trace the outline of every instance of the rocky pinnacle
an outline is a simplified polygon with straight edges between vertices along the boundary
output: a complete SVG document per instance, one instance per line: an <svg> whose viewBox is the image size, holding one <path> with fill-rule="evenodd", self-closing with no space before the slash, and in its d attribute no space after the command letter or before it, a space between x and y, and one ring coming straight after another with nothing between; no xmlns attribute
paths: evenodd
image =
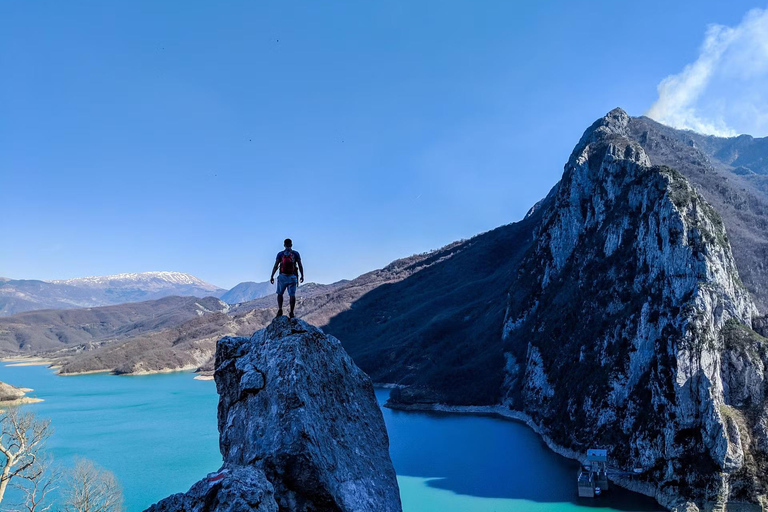
<svg viewBox="0 0 768 512"><path fill-rule="evenodd" d="M178 511L199 512L281 511L400 512L401 506L395 472L389 456L389 440L370 378L356 366L335 338L302 321L281 317L250 338L224 337L217 344L215 380L219 396L218 419L223 467L196 484L187 493L170 496L149 508L152 512Z"/></svg>

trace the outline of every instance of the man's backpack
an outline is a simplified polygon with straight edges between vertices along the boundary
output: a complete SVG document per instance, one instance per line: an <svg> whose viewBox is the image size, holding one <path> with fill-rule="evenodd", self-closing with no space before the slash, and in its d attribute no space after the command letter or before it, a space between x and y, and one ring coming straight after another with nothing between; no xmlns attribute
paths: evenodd
<svg viewBox="0 0 768 512"><path fill-rule="evenodd" d="M296 268L295 257L293 251L284 251L282 255L280 266L280 273L287 275L292 275L296 273Z"/></svg>

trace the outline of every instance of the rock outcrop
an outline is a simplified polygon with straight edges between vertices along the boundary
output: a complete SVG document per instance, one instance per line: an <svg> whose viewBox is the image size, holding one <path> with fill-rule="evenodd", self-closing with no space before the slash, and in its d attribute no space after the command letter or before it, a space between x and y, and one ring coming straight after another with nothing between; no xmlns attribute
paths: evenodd
<svg viewBox="0 0 768 512"><path fill-rule="evenodd" d="M612 461L627 472L642 471L633 481L650 482L659 501L670 507L680 502L721 504L728 501L759 502L768 494L768 454L765 450L768 341L751 329L757 309L739 277L722 219L681 174L667 167L654 167L640 144L628 137L629 116L617 108L587 130L570 157L554 200L546 211L532 247L511 290L503 335L507 365L502 398L510 408L526 412L553 442L581 453L594 444L610 447Z"/></svg>
<svg viewBox="0 0 768 512"><path fill-rule="evenodd" d="M196 484L185 494L173 495L150 507L151 512L327 511L340 512L400 512L401 508L395 472L390 459L388 437L370 379L353 362L335 338L304 322L281 317L250 338L226 337L217 343L215 379L220 398L218 416L223 467Z"/></svg>
<svg viewBox="0 0 768 512"><path fill-rule="evenodd" d="M0 402L8 402L17 400L23 398L25 395L25 391L22 389L0 381Z"/></svg>
<svg viewBox="0 0 768 512"><path fill-rule="evenodd" d="M2 412L2 408L6 407L43 401L41 399L28 397L25 395L33 390L29 388L20 388L0 381L0 412Z"/></svg>

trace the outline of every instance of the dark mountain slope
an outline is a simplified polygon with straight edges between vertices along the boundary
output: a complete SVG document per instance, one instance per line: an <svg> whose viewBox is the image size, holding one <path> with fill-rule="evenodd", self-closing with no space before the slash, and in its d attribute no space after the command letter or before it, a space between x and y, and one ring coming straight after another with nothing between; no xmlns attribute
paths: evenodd
<svg viewBox="0 0 768 512"><path fill-rule="evenodd" d="M768 161L768 139L757 139L747 136L728 138L705 136L688 131L677 130L660 124L648 118L630 118L626 136L640 143L653 164L670 166L680 172L695 186L697 190L719 213L725 224L741 278L752 294L760 311L768 314L768 179L766 165ZM745 174L746 165L754 169Z"/></svg>
<svg viewBox="0 0 768 512"><path fill-rule="evenodd" d="M517 267L531 243L533 231L541 217L538 209L522 221L504 226L435 252L428 259L417 264L430 266L400 281L379 286L363 295L348 309L331 318L323 330L339 338L357 363L377 381L398 383L409 386L409 393L420 389L421 399L451 403L494 403L498 401L503 374L504 358L500 341L508 287L515 279Z"/></svg>

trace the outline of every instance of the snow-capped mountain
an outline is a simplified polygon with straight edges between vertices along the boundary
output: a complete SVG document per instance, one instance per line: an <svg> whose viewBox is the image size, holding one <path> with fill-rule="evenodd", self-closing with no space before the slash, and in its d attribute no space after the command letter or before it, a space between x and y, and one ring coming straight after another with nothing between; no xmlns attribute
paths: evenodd
<svg viewBox="0 0 768 512"><path fill-rule="evenodd" d="M168 296L189 296L202 297L211 296L218 297L227 291L187 273L162 271L127 273L105 276L93 276L53 281L0 279L0 316L11 315L19 312L53 308L60 309L82 307L94 307L157 299Z"/></svg>
<svg viewBox="0 0 768 512"><path fill-rule="evenodd" d="M163 271L152 271L139 273L123 273L105 276L92 276L61 280L48 281L51 283L93 288L100 288L131 287L140 286L144 289L163 289L169 286L193 286L214 292L221 289L189 274L179 272Z"/></svg>

